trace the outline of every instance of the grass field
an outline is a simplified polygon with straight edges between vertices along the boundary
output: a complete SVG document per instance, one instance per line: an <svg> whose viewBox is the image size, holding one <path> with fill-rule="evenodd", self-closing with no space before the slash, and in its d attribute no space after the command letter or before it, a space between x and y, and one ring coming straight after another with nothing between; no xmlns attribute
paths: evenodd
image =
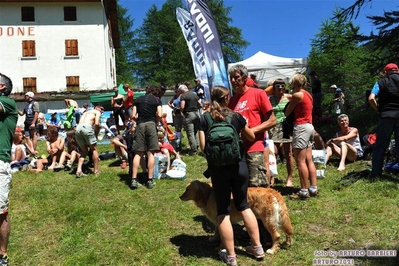
<svg viewBox="0 0 399 266"><path fill-rule="evenodd" d="M10 265L208 265L222 265L217 256L217 244L206 241L212 233L212 228L192 202L183 202L178 199L188 182L197 179L207 182L201 173L207 168L203 156L183 156L183 160L187 163L187 180L160 179L152 191L144 187L134 191L130 190L127 169L122 170L115 160L100 161L101 176L97 177L93 175L78 179L68 172L45 171L40 174L20 172L14 174L11 195L11 219L12 227L9 246ZM274 255L267 255L261 263L249 257L242 251L248 240L240 226L236 227L238 265L312 265L314 259L329 258L335 252L346 250L399 250L399 178L392 175L386 175L376 182L371 182L364 176L354 177L352 173L359 173L368 167L364 160L347 165L347 170L341 173L336 170L338 161L332 160L326 170L326 177L319 180L319 197L304 201L291 201L287 195L294 191L283 187L285 176L285 165L279 164L279 174L276 189L282 193L286 201L294 229L293 245L286 249L281 249ZM340 258L353 259L356 265L399 265L399 257L353 257L345 256ZM100 145L100 151L112 151L111 145ZM299 186L297 170L295 170L294 185ZM44 154L44 142L40 142L40 151ZM354 183L344 184L345 178Z"/></svg>

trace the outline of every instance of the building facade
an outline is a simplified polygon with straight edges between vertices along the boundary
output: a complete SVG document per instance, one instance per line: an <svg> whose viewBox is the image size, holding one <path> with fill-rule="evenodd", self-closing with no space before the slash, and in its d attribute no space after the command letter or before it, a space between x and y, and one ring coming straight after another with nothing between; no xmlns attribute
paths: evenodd
<svg viewBox="0 0 399 266"><path fill-rule="evenodd" d="M59 93L66 92L78 92L106 90L116 86L115 51L120 45L117 19L116 0L84 0L64 1L54 0L40 1L0 0L0 72L5 74L13 80L14 87L13 94L22 94L30 90L36 93L55 92Z"/></svg>

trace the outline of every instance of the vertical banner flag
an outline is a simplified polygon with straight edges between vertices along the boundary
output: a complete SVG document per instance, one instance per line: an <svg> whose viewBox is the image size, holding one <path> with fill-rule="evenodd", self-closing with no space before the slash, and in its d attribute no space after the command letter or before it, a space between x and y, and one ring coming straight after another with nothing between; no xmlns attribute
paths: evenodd
<svg viewBox="0 0 399 266"><path fill-rule="evenodd" d="M202 62L206 72L208 81L208 90L205 90L205 95L208 100L210 99L209 89L217 85L221 85L229 88L229 83L225 66L223 56L219 35L210 10L205 0L186 0L191 16L191 23L193 23L191 28L195 27L192 34L196 34L196 43L200 46L202 58ZM204 81L201 75L201 83L205 82ZM188 45L190 47L189 42Z"/></svg>
<svg viewBox="0 0 399 266"><path fill-rule="evenodd" d="M208 78L206 69L205 64L205 55L201 45L199 43L196 32L196 28L192 20L189 12L181 8L177 8L176 13L177 19L187 43L192 59L195 73L196 77L197 78L201 79L201 84L203 85L205 93L205 98L210 101L209 87L208 82Z"/></svg>

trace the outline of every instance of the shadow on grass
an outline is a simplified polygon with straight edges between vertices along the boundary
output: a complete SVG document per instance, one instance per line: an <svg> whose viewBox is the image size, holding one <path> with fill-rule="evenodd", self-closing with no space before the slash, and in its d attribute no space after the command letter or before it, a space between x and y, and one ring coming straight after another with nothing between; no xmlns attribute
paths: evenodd
<svg viewBox="0 0 399 266"><path fill-rule="evenodd" d="M122 174L118 174L120 183L121 182L124 182L126 186L130 187L132 178L130 174L124 174L120 173ZM138 173L137 176L137 178L140 184L145 185L148 180L148 174L146 173Z"/></svg>
<svg viewBox="0 0 399 266"><path fill-rule="evenodd" d="M338 189L342 189L351 185L362 179L370 182L387 181L396 183L399 182L399 179L395 178L395 176L389 173L384 173L378 178L373 178L372 179L370 170L366 169L364 170L358 171L354 171L350 172L337 181L338 185Z"/></svg>
<svg viewBox="0 0 399 266"><path fill-rule="evenodd" d="M205 235L203 236L193 236L185 234L181 234L176 236L175 236L170 239L171 243L179 248L179 254L186 257L193 256L198 258L201 257L215 257L215 253L217 253L217 247L220 245L217 243L212 243L208 241L209 237Z"/></svg>
<svg viewBox="0 0 399 266"><path fill-rule="evenodd" d="M250 241L250 238L242 222L238 224L233 224L234 237L236 246L240 246L244 247L249 245ZM271 235L270 234L263 225L262 221L257 219L260 235L261 243L266 247L271 247L272 243ZM192 219L196 222L200 222L204 231L209 234L215 234L215 226L204 216L197 216ZM221 241L215 241L218 243Z"/></svg>

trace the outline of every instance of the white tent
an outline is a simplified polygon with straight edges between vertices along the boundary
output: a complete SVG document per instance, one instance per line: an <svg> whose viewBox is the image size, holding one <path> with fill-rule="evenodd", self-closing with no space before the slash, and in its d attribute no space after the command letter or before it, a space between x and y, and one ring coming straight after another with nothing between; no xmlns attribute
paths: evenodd
<svg viewBox="0 0 399 266"><path fill-rule="evenodd" d="M258 77L256 79L260 87L264 88L267 86L267 82L272 79L273 80L280 78L284 80L288 83L290 78L297 73L305 73L307 66L307 58L287 58L275 56L260 51L251 57L242 61L228 64L228 68L236 64L241 64L247 67L249 74L255 73Z"/></svg>

